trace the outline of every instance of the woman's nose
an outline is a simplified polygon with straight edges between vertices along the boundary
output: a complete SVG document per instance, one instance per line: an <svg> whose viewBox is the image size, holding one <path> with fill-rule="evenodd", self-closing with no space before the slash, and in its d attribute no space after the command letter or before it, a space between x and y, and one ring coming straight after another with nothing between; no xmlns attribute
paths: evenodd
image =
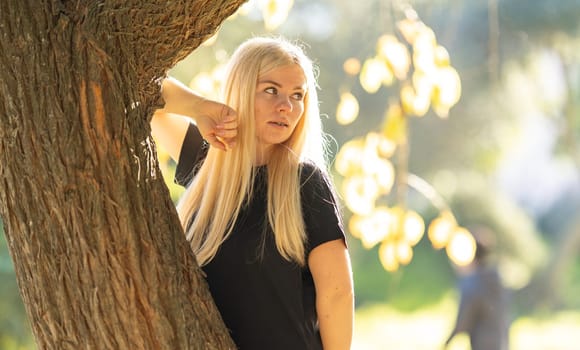
<svg viewBox="0 0 580 350"><path fill-rule="evenodd" d="M289 112L293 110L293 106L288 95L283 94L279 94L278 97L278 103L277 107L278 111L285 111Z"/></svg>

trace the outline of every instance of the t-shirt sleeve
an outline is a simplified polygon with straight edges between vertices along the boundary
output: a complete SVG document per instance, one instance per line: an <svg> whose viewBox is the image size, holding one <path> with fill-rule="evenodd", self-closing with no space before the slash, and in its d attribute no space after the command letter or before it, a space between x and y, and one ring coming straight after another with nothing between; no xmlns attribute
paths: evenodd
<svg viewBox="0 0 580 350"><path fill-rule="evenodd" d="M209 148L209 144L205 141L194 124L190 123L182 145L176 169L174 182L182 186L187 187L193 178L193 177L203 162Z"/></svg>
<svg viewBox="0 0 580 350"><path fill-rule="evenodd" d="M318 246L329 241L338 239L342 239L346 242L342 220L338 202L329 178L325 173L315 166L306 162L302 167L301 180L302 185L301 190L301 197L303 213L308 242L307 243L307 251L308 253Z"/></svg>

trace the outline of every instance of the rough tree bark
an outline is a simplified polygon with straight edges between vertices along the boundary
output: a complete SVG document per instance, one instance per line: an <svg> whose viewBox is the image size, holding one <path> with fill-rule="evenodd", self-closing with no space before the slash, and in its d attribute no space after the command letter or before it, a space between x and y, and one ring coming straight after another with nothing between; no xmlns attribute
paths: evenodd
<svg viewBox="0 0 580 350"><path fill-rule="evenodd" d="M159 80L170 68L212 34L223 20L247 0L176 0L172 1L104 0L71 1L61 0L2 0L0 4L0 211L20 290L39 349L227 349L234 347L214 306L194 257L182 233L175 210L160 174L148 122L153 110L160 105Z"/></svg>

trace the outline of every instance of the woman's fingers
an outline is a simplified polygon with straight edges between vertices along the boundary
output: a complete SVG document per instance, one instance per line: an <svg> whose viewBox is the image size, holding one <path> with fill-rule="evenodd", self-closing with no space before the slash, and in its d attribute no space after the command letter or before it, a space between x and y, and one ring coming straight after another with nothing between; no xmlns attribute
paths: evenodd
<svg viewBox="0 0 580 350"><path fill-rule="evenodd" d="M218 127L216 133L216 135L224 139L234 139L237 135L237 128L232 128Z"/></svg>
<svg viewBox="0 0 580 350"><path fill-rule="evenodd" d="M235 139L237 135L237 130L238 126L237 121L237 116L234 110L228 107L227 113L216 126L216 140L221 143L221 145L225 147L225 150L232 148L235 144Z"/></svg>
<svg viewBox="0 0 580 350"><path fill-rule="evenodd" d="M227 130L237 129L237 114L232 110L230 110L232 111L222 118L221 119L217 126L219 128Z"/></svg>
<svg viewBox="0 0 580 350"><path fill-rule="evenodd" d="M237 119L234 119L230 120L225 120L221 122L217 125L218 129L227 130L236 130L238 126L237 123Z"/></svg>
<svg viewBox="0 0 580 350"><path fill-rule="evenodd" d="M230 107L224 104L219 103L220 107L220 111L219 116L220 116L220 120L223 120L229 118L236 118L236 111Z"/></svg>
<svg viewBox="0 0 580 350"><path fill-rule="evenodd" d="M234 122L230 122L216 126L215 134L210 135L215 139L215 145L211 142L209 143L219 148L226 151L232 148L235 144L237 133L237 124L234 120Z"/></svg>
<svg viewBox="0 0 580 350"><path fill-rule="evenodd" d="M224 151L227 151L228 148L227 143L223 142L225 141L220 140L220 137L216 135L209 135L206 140L210 145Z"/></svg>
<svg viewBox="0 0 580 350"><path fill-rule="evenodd" d="M202 115L204 117L198 117L198 123L199 125L203 124L205 132L202 132L202 134L210 145L224 151L231 149L235 145L235 141L237 136L237 131L238 125L236 112L228 106L221 104L213 103L213 113Z"/></svg>

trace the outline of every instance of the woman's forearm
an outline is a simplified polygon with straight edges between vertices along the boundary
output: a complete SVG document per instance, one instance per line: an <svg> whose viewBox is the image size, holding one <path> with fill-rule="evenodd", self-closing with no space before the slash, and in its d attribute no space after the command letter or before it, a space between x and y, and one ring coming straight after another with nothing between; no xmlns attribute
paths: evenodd
<svg viewBox="0 0 580 350"><path fill-rule="evenodd" d="M338 291L332 292L327 295L317 295L317 311L318 315L320 332L324 350L350 350L352 342L354 311L354 297L352 291L346 289L343 291Z"/></svg>
<svg viewBox="0 0 580 350"><path fill-rule="evenodd" d="M176 79L171 77L167 77L163 81L161 89L161 93L166 105L162 109L158 110L158 113L166 113L177 114L190 117L195 120L195 113L199 108L199 107L205 100L205 98L197 94L192 90Z"/></svg>

